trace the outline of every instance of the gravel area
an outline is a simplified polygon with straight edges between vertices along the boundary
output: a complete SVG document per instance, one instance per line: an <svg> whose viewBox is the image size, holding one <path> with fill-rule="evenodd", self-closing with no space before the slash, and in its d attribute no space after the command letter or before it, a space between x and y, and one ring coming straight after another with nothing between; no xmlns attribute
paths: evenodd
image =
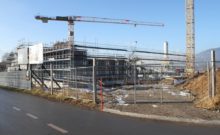
<svg viewBox="0 0 220 135"><path fill-rule="evenodd" d="M219 110L214 111L197 108L196 109L193 105L193 103L168 103L170 104L162 103L164 104L156 103L158 104L147 103L149 104L123 105L106 105L105 107L113 109L115 109L126 112L131 112L143 114L154 115L167 116L171 117L186 118L198 119L213 120L220 120L220 115Z"/></svg>

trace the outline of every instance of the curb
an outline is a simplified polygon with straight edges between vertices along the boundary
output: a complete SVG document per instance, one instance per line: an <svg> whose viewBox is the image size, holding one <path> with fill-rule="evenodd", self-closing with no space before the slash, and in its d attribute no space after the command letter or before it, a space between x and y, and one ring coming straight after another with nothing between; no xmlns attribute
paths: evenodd
<svg viewBox="0 0 220 135"><path fill-rule="evenodd" d="M104 108L104 110L102 111L110 113L115 114L126 116L134 117L137 118L141 118L154 120L158 120L174 122L178 122L191 123L195 124L210 125L220 125L220 120L212 120L196 119L183 118L171 117L155 115L140 114L136 113L127 112L123 112L118 110L112 109Z"/></svg>

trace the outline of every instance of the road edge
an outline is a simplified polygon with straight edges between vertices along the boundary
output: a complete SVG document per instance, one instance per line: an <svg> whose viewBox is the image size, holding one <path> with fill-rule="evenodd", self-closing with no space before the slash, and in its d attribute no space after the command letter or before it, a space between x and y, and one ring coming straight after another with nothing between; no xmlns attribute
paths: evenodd
<svg viewBox="0 0 220 135"><path fill-rule="evenodd" d="M172 117L156 115L141 114L137 113L127 112L123 112L119 110L112 109L106 108L105 107L103 111L109 113L125 116L129 116L131 117L147 119L156 120L166 121L173 122L191 123L193 124L210 125L220 125L220 120L212 120L196 119L182 118Z"/></svg>

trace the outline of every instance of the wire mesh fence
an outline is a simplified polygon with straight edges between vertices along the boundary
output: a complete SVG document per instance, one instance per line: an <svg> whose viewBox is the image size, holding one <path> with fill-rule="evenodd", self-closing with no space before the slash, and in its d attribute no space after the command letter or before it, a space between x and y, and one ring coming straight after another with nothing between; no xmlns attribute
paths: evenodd
<svg viewBox="0 0 220 135"><path fill-rule="evenodd" d="M191 102L195 99L194 98L192 94L189 90L184 90L184 91L176 87L176 85L181 83L186 79L181 75L185 72L183 71L177 70L174 72L168 72L167 67L155 66L154 68L152 65L148 66L140 64L135 66L137 67L136 68L131 68L129 72L130 72L122 82L123 82L121 86L115 87L103 87L105 103L110 104L117 104L121 105L125 104L148 103L182 103ZM171 67L174 68L180 68L178 67ZM131 67L134 67L134 65L131 65ZM98 92L99 94L99 89Z"/></svg>
<svg viewBox="0 0 220 135"><path fill-rule="evenodd" d="M45 58L56 56L52 61L47 61L44 63L44 67L36 66L33 70L36 75L35 80L41 80L37 85L46 85L49 90L51 86L51 77L57 84L54 83L55 90L63 92L67 96L78 99L83 98L94 99L94 95L99 103L102 94L106 103L115 104L125 104L158 102L162 103L167 102L192 102L194 98L192 91L187 90L182 90L175 86L182 83L187 80L185 76L186 55L178 53L166 53L150 51L146 51L135 49L135 48L131 50L106 47L75 45L76 49L73 56L71 56L71 49L65 50L52 50L56 52L45 52ZM57 55L63 55L67 53L64 51L68 51L68 59L57 58ZM107 52L108 50L113 54L115 52L116 56L110 55L102 55ZM199 65L206 63L204 62L196 62L196 67L204 67ZM51 72L50 64L52 63L53 71L51 75L50 70ZM203 86L204 92L207 92L207 86ZM57 89L59 84L61 90ZM102 50L102 54L97 52ZM99 93L103 90L103 94ZM101 80L102 84L99 84ZM197 74L199 74L200 70Z"/></svg>
<svg viewBox="0 0 220 135"><path fill-rule="evenodd" d="M65 86L64 88L63 86L64 94L64 95L75 99L85 99L92 100L93 90L92 76L93 68L91 67L79 67L75 68L71 68L70 73L69 71L70 77L71 78L66 78L64 82Z"/></svg>
<svg viewBox="0 0 220 135"><path fill-rule="evenodd" d="M39 86L45 86L46 90L50 90L51 86L51 77L53 77L53 85L54 91L61 92L66 96L77 99L87 98L92 100L95 94L97 97L97 102L101 101L100 100L100 88L102 88L104 97L106 103L119 104L123 103L127 103L131 104L136 103L159 102L189 102L193 100L193 97L189 91L181 91L175 88L175 85L184 81L184 77L183 76L184 72L184 68L180 65L165 66L157 63L155 64L147 64L140 62L130 63L124 60L96 60L96 65L85 67L81 67L69 68L61 70L56 68L54 65L53 68L39 66L32 67L32 72L35 82ZM57 89L59 84L62 89ZM102 86L100 86L100 80L102 80ZM52 75L49 71L53 70Z"/></svg>
<svg viewBox="0 0 220 135"><path fill-rule="evenodd" d="M31 82L29 78L27 78L27 72L25 71L13 71L9 72L0 72L0 85L3 86L18 88L23 89L31 89Z"/></svg>

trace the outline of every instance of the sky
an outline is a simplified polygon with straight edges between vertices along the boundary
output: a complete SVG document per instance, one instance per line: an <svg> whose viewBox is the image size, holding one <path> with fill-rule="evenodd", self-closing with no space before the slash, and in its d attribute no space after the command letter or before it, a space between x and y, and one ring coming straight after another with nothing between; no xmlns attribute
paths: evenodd
<svg viewBox="0 0 220 135"><path fill-rule="evenodd" d="M0 57L6 52L13 50L17 46L20 41L48 43L65 39L67 38L67 22L61 22L51 21L47 24L42 23L34 19L34 15L55 16L67 16L71 15L82 16L88 16L103 17L119 19L127 19L139 21L154 22L160 22L165 24L165 27L154 27L122 25L110 24L90 23L76 22L74 27L75 33L75 41L90 42L114 44L129 47L135 46L138 48L145 48L145 50L162 50L164 41L169 41L169 50L176 52L185 52L185 34L186 30L185 23L185 0L0 0ZM196 52L198 53L207 49L212 48L220 47L220 41L219 37L220 33L219 27L220 21L220 0L195 0L195 8Z"/></svg>

